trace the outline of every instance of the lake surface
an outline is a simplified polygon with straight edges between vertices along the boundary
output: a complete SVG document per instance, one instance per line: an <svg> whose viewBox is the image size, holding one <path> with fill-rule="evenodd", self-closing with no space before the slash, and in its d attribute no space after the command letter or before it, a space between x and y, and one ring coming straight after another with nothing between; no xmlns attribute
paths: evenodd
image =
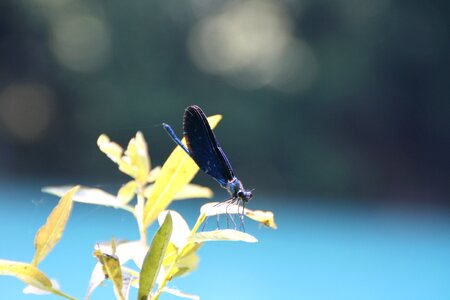
<svg viewBox="0 0 450 300"><path fill-rule="evenodd" d="M254 209L272 210L275 214L278 230L260 228L250 220L246 220L246 231L259 239L259 243L217 242L206 244L200 251L200 268L188 276L173 280L168 286L190 293L199 295L203 299L268 299L349 300L450 299L450 218L446 213L412 212L406 213L399 209L374 209L312 204L306 205L304 199L297 200L258 196L251 201L249 208ZM49 277L57 279L63 291L80 299L84 298L91 271L96 262L92 255L94 243L112 238L133 240L138 238L136 225L133 218L125 211L76 203L62 239L39 266ZM33 240L37 229L44 224L48 214L57 202L57 198L40 193L40 185L31 183L23 185L0 184L0 258L21 261L31 261L34 251ZM63 299L55 296L22 295L23 283L12 277L0 277L0 299ZM192 226L198 215L198 210L203 202L199 200L176 202L172 208L180 212ZM94 292L92 299L114 299L109 283ZM160 299L182 299L169 295L163 295ZM156 227L152 226L149 235L150 239Z"/></svg>

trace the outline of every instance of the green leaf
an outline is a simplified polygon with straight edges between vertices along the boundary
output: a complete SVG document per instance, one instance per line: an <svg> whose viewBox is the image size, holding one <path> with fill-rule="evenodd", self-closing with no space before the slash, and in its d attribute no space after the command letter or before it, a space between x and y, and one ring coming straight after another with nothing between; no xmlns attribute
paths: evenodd
<svg viewBox="0 0 450 300"><path fill-rule="evenodd" d="M181 191L185 185L191 181L199 169L196 163L178 146L177 146L164 164L154 185L154 187L150 196L147 200L144 209L144 225L148 226L156 219L160 212L167 208L177 193ZM212 129L214 128L221 119L221 115L217 115L207 118Z"/></svg>
<svg viewBox="0 0 450 300"><path fill-rule="evenodd" d="M76 186L69 190L60 200L56 207L52 211L47 219L46 224L43 225L36 234L34 243L35 245L35 254L32 263L33 265L37 266L53 248L60 239L64 230L65 226L70 214L72 206L72 197L80 187Z"/></svg>
<svg viewBox="0 0 450 300"><path fill-rule="evenodd" d="M184 218L176 211L172 210L167 210L160 213L158 217L158 222L161 227L169 211L172 219L173 228L172 233L170 238L170 242L174 244L177 248L181 249L185 246L187 242L187 238L191 233L188 225Z"/></svg>
<svg viewBox="0 0 450 300"><path fill-rule="evenodd" d="M196 233L187 239L190 242L195 242L200 243L210 241L240 241L252 243L257 242L257 239L251 235L240 231L229 229L225 229L223 230L219 230L203 232Z"/></svg>
<svg viewBox="0 0 450 300"><path fill-rule="evenodd" d="M161 267L166 250L169 243L172 230L172 219L169 212L166 217L164 222L155 235L153 239L150 247L144 260L140 274L138 296L138 300L147 300L150 293L155 283L158 274Z"/></svg>
<svg viewBox="0 0 450 300"><path fill-rule="evenodd" d="M125 299L129 299L129 292L130 286L138 287L136 278L137 279L139 275L136 271L123 266L121 267L122 275L122 294ZM95 289L103 283L106 278L104 273L102 264L99 261L94 268L90 278L88 289L86 295L84 299L89 300L91 295Z"/></svg>
<svg viewBox="0 0 450 300"><path fill-rule="evenodd" d="M122 280L122 275L120 263L118 258L114 255L103 253L99 250L95 250L94 254L102 265L103 267L103 271L107 278L109 278L113 283L115 293L117 297L122 300L124 299L122 292L123 284Z"/></svg>

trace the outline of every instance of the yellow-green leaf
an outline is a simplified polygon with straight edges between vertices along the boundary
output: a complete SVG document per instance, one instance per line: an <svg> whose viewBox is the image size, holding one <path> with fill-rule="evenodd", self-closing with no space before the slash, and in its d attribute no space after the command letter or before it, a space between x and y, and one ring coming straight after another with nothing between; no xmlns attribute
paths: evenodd
<svg viewBox="0 0 450 300"><path fill-rule="evenodd" d="M160 212L167 208L177 193L181 191L185 185L191 181L199 169L195 162L178 146L177 146L164 164L156 181L154 187L150 196L147 200L144 210L144 222L145 226L149 226L157 217ZM220 114L207 118L212 129L217 125L221 118ZM182 141L184 142L184 137Z"/></svg>
<svg viewBox="0 0 450 300"><path fill-rule="evenodd" d="M163 259L162 266L166 268L170 267L177 257L178 253L178 249L173 243L169 242Z"/></svg>
<svg viewBox="0 0 450 300"><path fill-rule="evenodd" d="M275 229L277 229L277 226L274 220L274 214L270 211L264 211L258 210L254 211L245 209L245 215L250 218L261 223L262 224L268 227Z"/></svg>
<svg viewBox="0 0 450 300"><path fill-rule="evenodd" d="M126 264L131 258L140 269L144 258L147 251L147 246L143 245L141 241L120 241L116 243L115 252L111 242L104 242L96 244L96 249L100 250L102 253L113 254L117 256L119 260L122 265Z"/></svg>
<svg viewBox="0 0 450 300"><path fill-rule="evenodd" d="M147 300L150 293L154 286L155 282L163 261L166 250L169 244L170 238L172 231L172 219L169 212L166 217L164 222L155 235L153 239L150 247L144 260L140 274L139 283L138 300Z"/></svg>
<svg viewBox="0 0 450 300"><path fill-rule="evenodd" d="M150 159L148 154L147 145L143 136L141 132L137 132L136 137L131 139L125 152L125 156L123 159L128 162L131 166L133 170L133 177L139 182L143 185L147 182L150 170Z"/></svg>
<svg viewBox="0 0 450 300"><path fill-rule="evenodd" d="M32 286L37 288L41 290L52 291L52 284L49 278L32 264L18 262L5 260L0 260L0 275L6 275L13 276Z"/></svg>
<svg viewBox="0 0 450 300"><path fill-rule="evenodd" d="M161 168L161 166L158 166L150 170L147 180L148 183L152 183L156 180L159 175Z"/></svg>
<svg viewBox="0 0 450 300"><path fill-rule="evenodd" d="M213 194L212 190L207 187L195 184L188 184L184 186L182 190L177 193L174 198L174 200L180 200L196 198L212 198Z"/></svg>
<svg viewBox="0 0 450 300"><path fill-rule="evenodd" d="M244 232L239 231L230 229L226 229L222 230L218 230L203 232L196 233L187 239L189 242L193 242L200 243L210 241L240 241L252 243L257 242L257 239L251 235Z"/></svg>
<svg viewBox="0 0 450 300"><path fill-rule="evenodd" d="M198 255L196 254L202 245L198 243L191 243L185 246L179 254L179 249L173 244L170 242L166 251L164 259L162 264L166 272L171 271L168 277L173 278L185 274L194 270L198 267L199 259ZM176 263L173 267L172 265L176 259Z"/></svg>
<svg viewBox="0 0 450 300"><path fill-rule="evenodd" d="M80 187L73 197L73 201L90 204L103 205L126 210L132 213L134 212L133 208L120 202L117 197L100 189L87 187ZM42 189L42 191L53 195L60 196L60 197L69 191L71 187L67 186L61 186L57 187L46 187Z"/></svg>
<svg viewBox="0 0 450 300"><path fill-rule="evenodd" d="M186 185L174 196L173 200L181 200L197 198L212 198L213 194L212 190L206 187L199 185L190 183ZM148 198L149 197L150 197L153 191L154 185L155 184L152 184L147 186L144 190L144 197Z"/></svg>
<svg viewBox="0 0 450 300"><path fill-rule="evenodd" d="M65 226L70 214L72 207L72 198L73 196L79 188L79 185L71 189L62 197L57 205L50 214L47 220L46 224L43 225L36 234L34 243L35 245L35 254L33 259L32 264L36 266L52 249L60 239L64 230Z"/></svg>
<svg viewBox="0 0 450 300"><path fill-rule="evenodd" d="M21 291L25 294L44 295L48 295L52 293L51 291L45 290L40 289L31 285L28 285ZM58 281L54 279L51 279L51 284L54 289L59 289L60 287Z"/></svg>
<svg viewBox="0 0 450 300"><path fill-rule="evenodd" d="M114 255L103 253L99 250L95 250L94 254L102 265L104 274L108 278L113 282L114 291L116 295L119 299L124 299L122 292L123 284L122 279L122 275L120 263L118 258Z"/></svg>
<svg viewBox="0 0 450 300"><path fill-rule="evenodd" d="M174 268L173 268L169 278L174 278L185 274L194 271L198 267L199 259L197 252L203 244L197 243L189 243L183 250L179 255Z"/></svg>
<svg viewBox="0 0 450 300"><path fill-rule="evenodd" d="M100 150L110 158L113 162L118 163L122 158L123 150L121 146L116 143L110 141L109 137L107 135L103 134L102 133L97 140L97 144Z"/></svg>
<svg viewBox="0 0 450 300"><path fill-rule="evenodd" d="M106 278L104 273L102 264L99 261L95 266L91 275L86 295L84 299L89 300L91 295L95 289L103 283ZM138 287L136 278L140 275L135 271L129 268L122 266L121 268L123 280L122 283L122 294L125 299L129 299L128 295L130 286Z"/></svg>
<svg viewBox="0 0 450 300"><path fill-rule="evenodd" d="M97 144L100 150L105 154L114 162L119 166L119 170L128 175L133 177L134 174L132 166L127 162L123 160L123 150L121 146L114 142L111 142L108 136L103 134L97 139Z"/></svg>
<svg viewBox="0 0 450 300"><path fill-rule="evenodd" d="M128 204L133 198L136 193L137 188L137 184L136 181L132 180L133 181L130 181L124 185L119 189L117 197L119 202L124 205Z"/></svg>

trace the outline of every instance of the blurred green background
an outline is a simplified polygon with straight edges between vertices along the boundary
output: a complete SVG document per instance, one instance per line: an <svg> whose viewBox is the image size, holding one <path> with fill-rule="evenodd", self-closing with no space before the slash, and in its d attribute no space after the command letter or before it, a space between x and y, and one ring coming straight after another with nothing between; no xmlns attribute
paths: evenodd
<svg viewBox="0 0 450 300"><path fill-rule="evenodd" d="M190 104L199 104L208 115L219 113L225 116L216 132L238 175L248 188L256 188L256 193L291 194L329 199L386 199L390 201L439 203L449 199L449 171L450 93L448 82L450 39L447 1L354 0L252 1L187 0L145 1L3 0L0 7L0 177L7 178L55 177L98 182L121 179L99 152L95 143L98 134L105 133L123 144L138 130L142 130L148 140L154 164L161 164L174 146L160 126L163 121L171 124L181 134L183 109Z"/></svg>

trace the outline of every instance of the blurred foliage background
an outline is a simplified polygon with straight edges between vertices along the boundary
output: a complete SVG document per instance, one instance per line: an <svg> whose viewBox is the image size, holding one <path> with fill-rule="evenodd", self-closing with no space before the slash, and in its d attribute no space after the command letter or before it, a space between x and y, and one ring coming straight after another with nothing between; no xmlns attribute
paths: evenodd
<svg viewBox="0 0 450 300"><path fill-rule="evenodd" d="M118 180L120 175L96 147L96 139L102 132L125 144L139 129L146 135L154 165L161 164L174 146L161 127L162 122L170 123L181 135L183 110L190 104L199 104L208 115L220 113L225 116L216 132L238 175L248 188L256 188L256 193L295 195L327 199L384 199L401 203L446 204L450 189L450 145L449 32L449 1L355 0L239 0L231 1L209 0L122 1L28 0L3 0L0 4L0 179L5 180L56 178L92 184ZM209 178L200 176L199 181L205 183Z"/></svg>

